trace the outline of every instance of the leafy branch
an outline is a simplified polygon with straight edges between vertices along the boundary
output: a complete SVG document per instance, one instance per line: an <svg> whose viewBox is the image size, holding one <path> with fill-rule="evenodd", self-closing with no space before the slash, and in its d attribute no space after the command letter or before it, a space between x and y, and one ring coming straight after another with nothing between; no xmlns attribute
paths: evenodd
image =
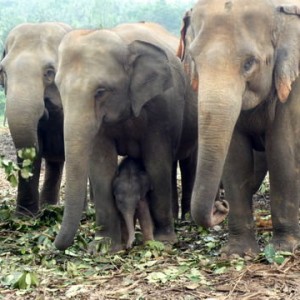
<svg viewBox="0 0 300 300"><path fill-rule="evenodd" d="M33 177L32 169L33 171L33 164L36 157L36 152L35 148L23 148L17 152L18 157L22 159L22 163L19 165L12 161L8 159L6 159L4 155L0 155L0 168L4 169L6 175L6 179L7 179L13 187L17 186L18 182L18 174L20 174L22 178L27 179L29 179L32 175Z"/></svg>

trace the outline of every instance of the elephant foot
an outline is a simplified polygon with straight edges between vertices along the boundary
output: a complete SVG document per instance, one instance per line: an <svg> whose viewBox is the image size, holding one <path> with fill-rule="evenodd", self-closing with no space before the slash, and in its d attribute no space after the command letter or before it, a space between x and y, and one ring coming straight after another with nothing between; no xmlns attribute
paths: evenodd
<svg viewBox="0 0 300 300"><path fill-rule="evenodd" d="M155 234L154 235L154 239L163 243L170 244L172 245L178 242L177 236L173 230L167 231L169 232L163 231L165 232L156 230Z"/></svg>
<svg viewBox="0 0 300 300"><path fill-rule="evenodd" d="M96 237L96 239L89 244L88 247L88 253L92 255L97 255L101 254L104 255L110 253L114 253L120 251L124 249L124 246L121 244L112 244L112 242L110 238L106 237Z"/></svg>
<svg viewBox="0 0 300 300"><path fill-rule="evenodd" d="M50 205L57 205L59 202L59 197L53 197L44 195L41 193L40 199L40 203L42 207L44 207Z"/></svg>
<svg viewBox="0 0 300 300"><path fill-rule="evenodd" d="M17 207L14 215L19 218L20 217L34 217L38 215L39 211L39 206L34 206L26 207L19 205Z"/></svg>
<svg viewBox="0 0 300 300"><path fill-rule="evenodd" d="M259 246L258 245L254 237L245 236L243 237L238 236L240 237L229 238L228 244L221 249L222 256L223 255L231 256L234 255L238 255L242 257L247 256L254 256L260 252Z"/></svg>
<svg viewBox="0 0 300 300"><path fill-rule="evenodd" d="M281 235L276 235L275 232L271 242L274 246L277 251L286 251L293 252L298 248L300 247L300 234L294 234L296 235L291 234Z"/></svg>

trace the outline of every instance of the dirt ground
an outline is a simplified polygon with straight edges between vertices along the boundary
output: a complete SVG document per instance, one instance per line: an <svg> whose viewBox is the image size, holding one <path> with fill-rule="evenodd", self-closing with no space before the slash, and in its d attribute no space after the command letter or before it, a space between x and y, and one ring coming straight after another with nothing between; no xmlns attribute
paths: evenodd
<svg viewBox="0 0 300 300"><path fill-rule="evenodd" d="M269 299L275 300L300 299L300 251L288 256L281 265L271 264L251 259L245 261L244 267L237 271L235 267L222 274L216 274L212 269L199 267L206 281L209 285L190 282L184 282L180 280L171 280L164 283L150 282L147 278L148 271L137 270L130 273L115 270L106 276L93 277L93 281L76 286L62 286L58 283L51 282L51 284L44 282L33 291L21 294L15 289L4 287L1 283L1 264L5 263L4 256L0 248L0 299L115 299L184 299L188 300L197 299L223 300L246 299L260 300ZM0 133L0 153L11 159L15 159L14 148L7 128L1 128ZM0 169L0 203L9 194L15 197L16 191L5 179L3 169ZM156 268L157 271L166 267L166 264L171 264L175 267L185 258L172 256L167 259L159 258ZM218 229L223 233L227 230L223 227ZM195 241L191 241L191 245L185 245L191 248ZM185 235L185 231L177 233ZM265 228L266 232L271 228ZM55 294L52 289L56 289Z"/></svg>

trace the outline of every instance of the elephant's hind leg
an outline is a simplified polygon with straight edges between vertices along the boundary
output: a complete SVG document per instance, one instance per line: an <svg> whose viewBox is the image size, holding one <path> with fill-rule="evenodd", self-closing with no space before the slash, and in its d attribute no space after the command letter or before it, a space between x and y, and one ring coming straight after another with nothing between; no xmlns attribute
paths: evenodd
<svg viewBox="0 0 300 300"><path fill-rule="evenodd" d="M181 178L182 188L181 209L181 220L185 220L186 215L191 212L190 211L191 197L195 179L197 160L197 151L195 150L189 157L185 159L180 161Z"/></svg>
<svg viewBox="0 0 300 300"><path fill-rule="evenodd" d="M59 201L59 194L62 177L64 161L52 161L46 160L45 165L45 174L44 181L42 189L40 196L40 201L41 205L48 205L46 204L54 205L58 203Z"/></svg>

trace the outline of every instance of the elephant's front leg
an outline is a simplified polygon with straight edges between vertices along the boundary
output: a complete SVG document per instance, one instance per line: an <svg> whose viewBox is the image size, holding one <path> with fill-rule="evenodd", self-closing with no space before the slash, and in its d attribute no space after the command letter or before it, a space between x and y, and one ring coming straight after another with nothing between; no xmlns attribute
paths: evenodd
<svg viewBox="0 0 300 300"><path fill-rule="evenodd" d="M38 156L33 163L33 167L32 172L33 172L33 176L27 179L23 178L19 172L18 181L19 179L18 186L17 203L16 214L22 216L33 216L37 214L39 210L39 192L38 190L39 186L39 182L41 163L41 158L42 157ZM22 159L18 158L18 164L22 165Z"/></svg>
<svg viewBox="0 0 300 300"><path fill-rule="evenodd" d="M59 194L62 176L64 162L62 161L52 161L46 160L45 165L45 173L43 187L40 196L40 201L41 205L50 204L57 204L59 201Z"/></svg>
<svg viewBox="0 0 300 300"><path fill-rule="evenodd" d="M270 187L271 211L272 218L273 234L272 242L278 250L289 251L293 251L300 243L299 216L300 184L299 169L300 171L300 145L299 138L296 134L299 130L299 115L295 117L298 119L292 126L293 116L286 116L288 113L278 109L277 114L278 119L276 119L274 126L266 139L266 147L269 171ZM297 107L292 110L296 112L299 106L297 101Z"/></svg>
<svg viewBox="0 0 300 300"><path fill-rule="evenodd" d="M137 211L137 218L139 221L143 237L144 242L149 240L153 240L153 225L152 218L150 212L148 203L147 199L141 199L138 204Z"/></svg>
<svg viewBox="0 0 300 300"><path fill-rule="evenodd" d="M111 250L116 251L122 249L121 236L120 217L115 204L112 191L112 181L117 168L117 154L112 142L104 138L97 137L92 155L91 154L90 167L90 179L93 190L93 196L96 212L96 224L98 228L96 235L105 238L109 238L109 243L111 243Z"/></svg>
<svg viewBox="0 0 300 300"><path fill-rule="evenodd" d="M251 144L247 137L235 130L231 142L224 168L222 180L224 185L226 198L230 205L230 209L228 218L229 236L228 245L222 250L228 254L236 254L243 255L246 253L257 253L259 250L255 237L252 204L253 187L254 167L253 153Z"/></svg>
<svg viewBox="0 0 300 300"><path fill-rule="evenodd" d="M154 238L160 241L170 243L175 243L177 239L174 228L172 205L172 151L167 147L163 141L149 143L144 159L145 168L149 176L153 188L150 194L150 200L149 204L154 225Z"/></svg>

